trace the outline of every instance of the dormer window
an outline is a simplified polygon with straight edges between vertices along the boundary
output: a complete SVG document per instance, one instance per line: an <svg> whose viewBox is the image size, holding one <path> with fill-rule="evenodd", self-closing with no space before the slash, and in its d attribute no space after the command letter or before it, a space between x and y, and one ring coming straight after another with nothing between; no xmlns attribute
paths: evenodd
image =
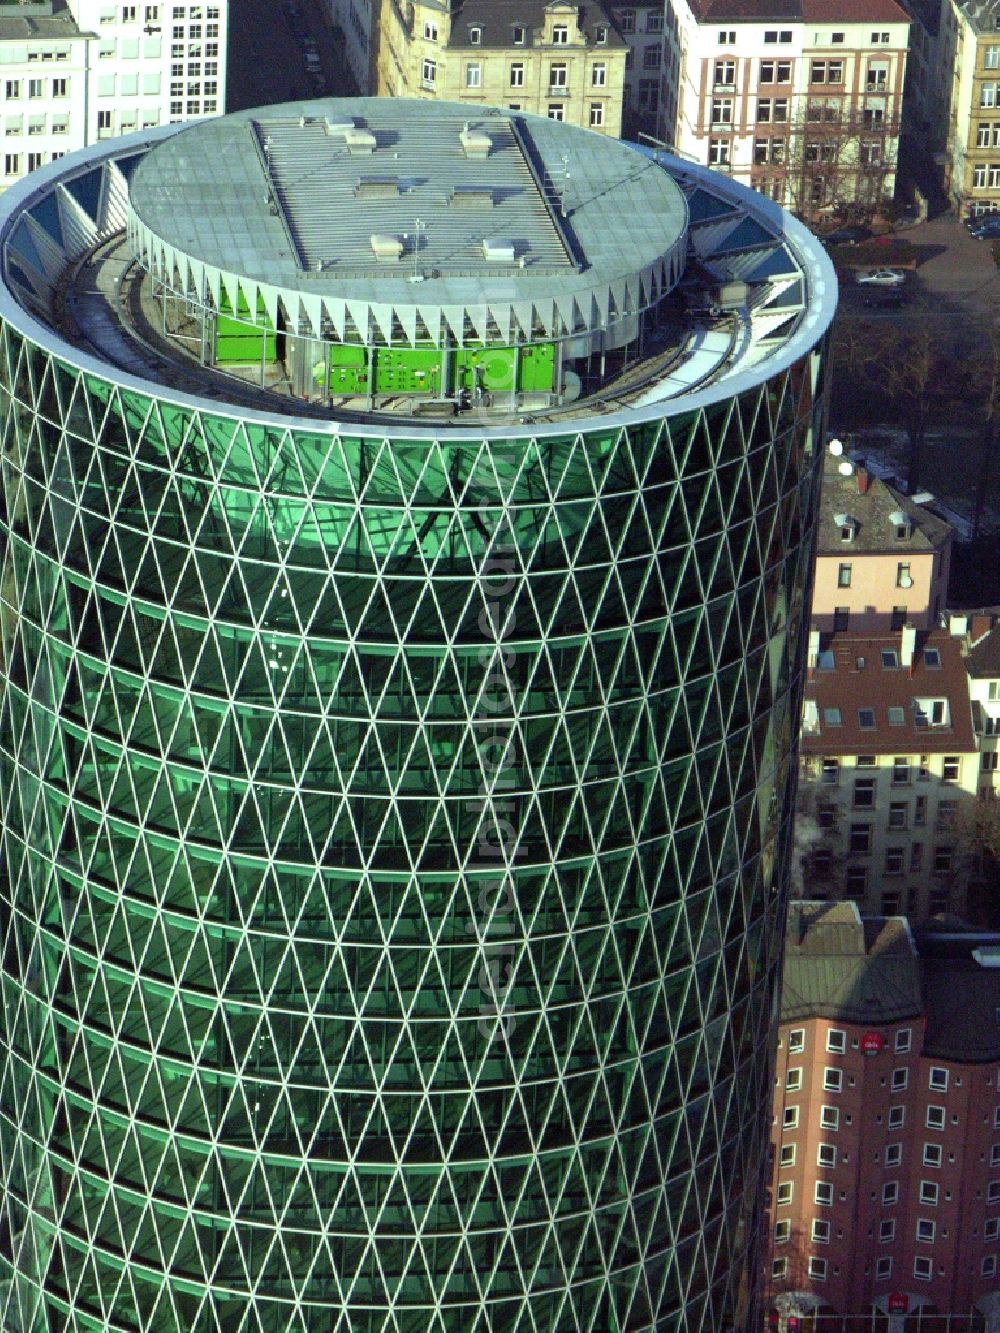
<svg viewBox="0 0 1000 1333"><path fill-rule="evenodd" d="M480 45L482 40L482 27L475 26L470 28L469 33L469 39L470 45Z"/></svg>
<svg viewBox="0 0 1000 1333"><path fill-rule="evenodd" d="M913 531L913 524L909 515L902 511L897 510L890 514L889 521L894 525L896 541L906 541L911 538Z"/></svg>
<svg viewBox="0 0 1000 1333"><path fill-rule="evenodd" d="M526 40L526 28L522 25L514 25L512 31L512 45L524 45Z"/></svg>
<svg viewBox="0 0 1000 1333"><path fill-rule="evenodd" d="M604 45L607 43L608 35L608 30L606 26L598 26L595 30L595 45Z"/></svg>
<svg viewBox="0 0 1000 1333"><path fill-rule="evenodd" d="M568 44L569 38L569 30L567 25L561 24L553 25L552 36L553 44Z"/></svg>
<svg viewBox="0 0 1000 1333"><path fill-rule="evenodd" d="M914 712L914 724L918 727L937 727L949 725L947 699L918 698L913 700Z"/></svg>
<svg viewBox="0 0 1000 1333"><path fill-rule="evenodd" d="M850 514L836 514L833 519L839 530L840 538L841 542L851 542L855 539L857 528L857 522Z"/></svg>
<svg viewBox="0 0 1000 1333"><path fill-rule="evenodd" d="M941 660L939 648L934 647L928 647L924 649L923 657L925 666L932 669L939 669L941 665Z"/></svg>

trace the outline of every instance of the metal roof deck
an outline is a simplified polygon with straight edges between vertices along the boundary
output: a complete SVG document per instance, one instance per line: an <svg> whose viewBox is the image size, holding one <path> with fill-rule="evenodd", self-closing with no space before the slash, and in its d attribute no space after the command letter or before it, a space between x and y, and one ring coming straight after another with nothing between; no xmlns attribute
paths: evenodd
<svg viewBox="0 0 1000 1333"><path fill-rule="evenodd" d="M318 336L323 327L350 341L352 329L391 341L426 336L509 341L587 332L633 316L660 299L678 280L686 257L688 216L685 195L669 174L625 144L546 118L431 101L358 98L302 102L199 122L156 145L137 168L130 183L128 229L134 253L143 266L188 300L262 305L273 320L281 303L289 328ZM489 156L466 156L460 137L465 126L490 136ZM371 244L375 234L401 242L401 258L379 261ZM514 262L485 257L485 240L508 243ZM383 186L369 194L358 187L371 178ZM422 223L417 254L412 250L418 217ZM350 143L351 131L375 144Z"/></svg>

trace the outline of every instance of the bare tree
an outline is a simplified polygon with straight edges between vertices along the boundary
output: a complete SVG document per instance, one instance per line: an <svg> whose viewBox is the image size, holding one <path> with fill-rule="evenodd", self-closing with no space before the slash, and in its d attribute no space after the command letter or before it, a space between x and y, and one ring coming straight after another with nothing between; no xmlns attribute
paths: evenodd
<svg viewBox="0 0 1000 1333"><path fill-rule="evenodd" d="M917 483L921 450L929 423L944 409L950 412L967 406L967 374L964 365L951 348L943 345L928 322L915 326L901 326L882 321L846 318L840 320L835 335L835 374L848 376L859 392L870 395L873 401L883 401L907 434L907 489L912 491ZM998 403L1000 407L1000 387L998 383Z"/></svg>
<svg viewBox="0 0 1000 1333"><path fill-rule="evenodd" d="M809 99L789 133L786 150L787 185L791 209L808 220L833 211L861 220L870 220L887 196L887 183L895 171L898 128L894 123L865 119L865 113L848 115L842 99Z"/></svg>

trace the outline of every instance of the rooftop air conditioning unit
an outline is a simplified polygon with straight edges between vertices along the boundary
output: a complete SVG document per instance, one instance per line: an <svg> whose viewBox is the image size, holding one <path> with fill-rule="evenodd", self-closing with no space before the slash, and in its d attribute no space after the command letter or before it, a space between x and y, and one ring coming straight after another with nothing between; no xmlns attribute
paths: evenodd
<svg viewBox="0 0 1000 1333"><path fill-rule="evenodd" d="M516 253L514 243L506 240L484 238L482 244L484 259L494 262L512 264L516 261Z"/></svg>
<svg viewBox="0 0 1000 1333"><path fill-rule="evenodd" d="M376 137L370 130L353 127L346 131L344 136L346 145L351 156L366 156L374 154L377 144Z"/></svg>
<svg viewBox="0 0 1000 1333"><path fill-rule="evenodd" d="M478 128L473 128L466 124L460 133L460 141L465 157L471 159L484 159L489 156L492 145L492 141L488 133Z"/></svg>
<svg viewBox="0 0 1000 1333"><path fill-rule="evenodd" d="M371 234L370 241L372 250L378 262L397 262L401 259L404 248L403 242L398 236L379 234Z"/></svg>

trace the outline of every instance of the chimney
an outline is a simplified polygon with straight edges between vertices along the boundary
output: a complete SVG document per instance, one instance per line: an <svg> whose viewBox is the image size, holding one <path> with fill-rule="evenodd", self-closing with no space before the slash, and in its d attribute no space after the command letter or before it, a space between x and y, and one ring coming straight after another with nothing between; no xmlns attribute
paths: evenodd
<svg viewBox="0 0 1000 1333"><path fill-rule="evenodd" d="M867 468L863 462L858 462L855 471L858 492L861 496L867 494L870 486L870 475Z"/></svg>
<svg viewBox="0 0 1000 1333"><path fill-rule="evenodd" d="M914 626L904 625L901 632L901 665L912 672L916 638L916 630Z"/></svg>
<svg viewBox="0 0 1000 1333"><path fill-rule="evenodd" d="M970 642L974 644L987 634L992 629L994 622L994 617L987 614L978 613L971 616L970 635Z"/></svg>

